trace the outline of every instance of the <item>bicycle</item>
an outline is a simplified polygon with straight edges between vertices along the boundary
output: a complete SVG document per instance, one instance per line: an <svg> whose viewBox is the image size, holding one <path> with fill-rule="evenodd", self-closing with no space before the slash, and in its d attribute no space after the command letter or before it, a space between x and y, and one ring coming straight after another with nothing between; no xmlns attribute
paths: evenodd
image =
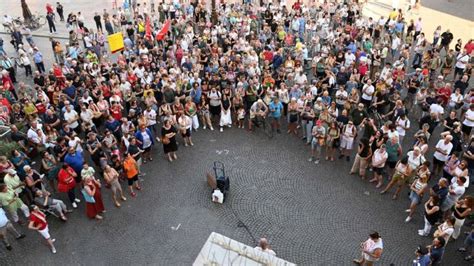
<svg viewBox="0 0 474 266"><path fill-rule="evenodd" d="M258 116L256 116L256 117L252 119L252 123L254 126L255 127L259 128L261 127L269 139L273 138L273 130L270 124L270 123L266 117Z"/></svg>
<svg viewBox="0 0 474 266"><path fill-rule="evenodd" d="M21 17L17 17L17 18L13 20L13 24L16 25L21 26L25 26L31 29L31 30L35 30L40 28L44 25L46 24L46 19L44 15L35 14L31 16L29 20L25 21Z"/></svg>

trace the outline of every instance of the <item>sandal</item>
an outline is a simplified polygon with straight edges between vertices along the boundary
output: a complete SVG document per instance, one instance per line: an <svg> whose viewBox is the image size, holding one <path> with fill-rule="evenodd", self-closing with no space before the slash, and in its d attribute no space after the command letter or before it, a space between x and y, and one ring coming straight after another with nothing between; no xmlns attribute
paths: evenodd
<svg viewBox="0 0 474 266"><path fill-rule="evenodd" d="M116 207L121 207L121 204L120 203L116 201L115 204Z"/></svg>
<svg viewBox="0 0 474 266"><path fill-rule="evenodd" d="M137 186L136 189L140 191L141 190L143 189L139 186Z"/></svg>
<svg viewBox="0 0 474 266"><path fill-rule="evenodd" d="M150 156L149 161L153 161L153 157L152 159Z"/></svg>
<svg viewBox="0 0 474 266"><path fill-rule="evenodd" d="M134 197L136 197L136 193L135 192L131 192L131 196Z"/></svg>
<svg viewBox="0 0 474 266"><path fill-rule="evenodd" d="M469 255L468 257L467 255L464 259L465 261L469 261L473 259L473 257Z"/></svg>
<svg viewBox="0 0 474 266"><path fill-rule="evenodd" d="M456 250L459 252L466 252L466 249L462 247Z"/></svg>

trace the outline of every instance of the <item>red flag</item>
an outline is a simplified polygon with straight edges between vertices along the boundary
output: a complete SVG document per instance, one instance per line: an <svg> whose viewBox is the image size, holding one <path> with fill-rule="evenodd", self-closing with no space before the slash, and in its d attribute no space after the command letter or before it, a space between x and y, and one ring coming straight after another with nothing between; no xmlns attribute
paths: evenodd
<svg viewBox="0 0 474 266"><path fill-rule="evenodd" d="M166 20L166 21L163 27L160 31L156 36L156 40L159 41L163 40L167 33L168 33L170 26L171 22L170 20Z"/></svg>
<svg viewBox="0 0 474 266"><path fill-rule="evenodd" d="M146 20L145 29L145 37L148 39L152 39L152 32L151 27L150 20L147 16Z"/></svg>

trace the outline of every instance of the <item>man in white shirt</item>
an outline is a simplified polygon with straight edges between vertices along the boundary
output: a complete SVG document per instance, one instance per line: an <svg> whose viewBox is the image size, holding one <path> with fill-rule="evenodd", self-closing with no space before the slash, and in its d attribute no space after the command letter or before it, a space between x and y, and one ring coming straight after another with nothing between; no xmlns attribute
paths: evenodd
<svg viewBox="0 0 474 266"><path fill-rule="evenodd" d="M339 89L337 90L335 95L336 99L336 104L338 109L342 110L347 100L348 96L348 94L344 87L345 86L339 86Z"/></svg>
<svg viewBox="0 0 474 266"><path fill-rule="evenodd" d="M398 35L399 34L395 34L395 36L392 40L391 47L391 52L392 58L395 58L399 49L401 44L401 40Z"/></svg>
<svg viewBox="0 0 474 266"><path fill-rule="evenodd" d="M367 84L364 85L362 89L361 103L363 103L366 107L367 109L370 105L375 91L374 85L373 87L372 82L369 78L369 80L367 80Z"/></svg>
<svg viewBox="0 0 474 266"><path fill-rule="evenodd" d="M439 140L436 146L435 147L435 151L433 155L433 171L432 171L435 176L440 173L441 169L444 167L445 163L448 159L449 154L450 154L453 147L453 145L451 141L453 137L450 135L446 135L443 139Z"/></svg>
<svg viewBox="0 0 474 266"><path fill-rule="evenodd" d="M446 198L443 202L441 206L441 211L445 212L452 208L456 201L460 199L461 197L465 192L465 186L466 178L464 177L453 177L451 180L451 184L448 188L448 194Z"/></svg>
<svg viewBox="0 0 474 266"><path fill-rule="evenodd" d="M466 66L469 61L470 57L467 53L466 49L462 49L464 50L456 57L455 70L453 80L456 80L457 75L458 75L462 76L466 67Z"/></svg>
<svg viewBox="0 0 474 266"><path fill-rule="evenodd" d="M33 143L38 146L43 146L46 141L46 137L43 132L42 130L42 126L38 124L39 123L35 120L31 122L31 125L27 132L27 137L30 142Z"/></svg>
<svg viewBox="0 0 474 266"><path fill-rule="evenodd" d="M402 112L398 118L397 117L396 124L396 129L399 134L399 143L402 144L403 144L403 140L406 134L406 132L410 127L410 122L406 115L403 113Z"/></svg>
<svg viewBox="0 0 474 266"><path fill-rule="evenodd" d="M465 139L467 140L469 137L472 131L472 129L474 126L474 104L470 104L470 108L468 109L464 115L464 119L462 123L462 130L464 134Z"/></svg>
<svg viewBox="0 0 474 266"><path fill-rule="evenodd" d="M75 110L73 109L71 104L70 103L65 106L64 119L67 123L70 129L75 130L76 130L79 125L78 120L79 120L79 116Z"/></svg>
<svg viewBox="0 0 474 266"><path fill-rule="evenodd" d="M356 59L355 55L353 54L351 50L347 50L347 51L344 56L345 60L344 66L347 68L351 67L353 63Z"/></svg>
<svg viewBox="0 0 474 266"><path fill-rule="evenodd" d="M430 105L430 114L433 114L436 118L438 122L441 116L442 117L444 113L444 109L440 104L441 100L438 100L440 101L434 103Z"/></svg>

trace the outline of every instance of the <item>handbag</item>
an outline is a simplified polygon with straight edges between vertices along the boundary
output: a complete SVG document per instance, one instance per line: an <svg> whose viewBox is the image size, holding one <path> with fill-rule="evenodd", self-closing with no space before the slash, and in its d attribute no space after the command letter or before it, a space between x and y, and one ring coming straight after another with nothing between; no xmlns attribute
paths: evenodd
<svg viewBox="0 0 474 266"><path fill-rule="evenodd" d="M81 191L86 202L89 203L95 203L95 201L94 197L89 195L85 190L86 189L81 189Z"/></svg>
<svg viewBox="0 0 474 266"><path fill-rule="evenodd" d="M170 139L167 137L165 136L161 138L161 142L166 145L170 143Z"/></svg>

